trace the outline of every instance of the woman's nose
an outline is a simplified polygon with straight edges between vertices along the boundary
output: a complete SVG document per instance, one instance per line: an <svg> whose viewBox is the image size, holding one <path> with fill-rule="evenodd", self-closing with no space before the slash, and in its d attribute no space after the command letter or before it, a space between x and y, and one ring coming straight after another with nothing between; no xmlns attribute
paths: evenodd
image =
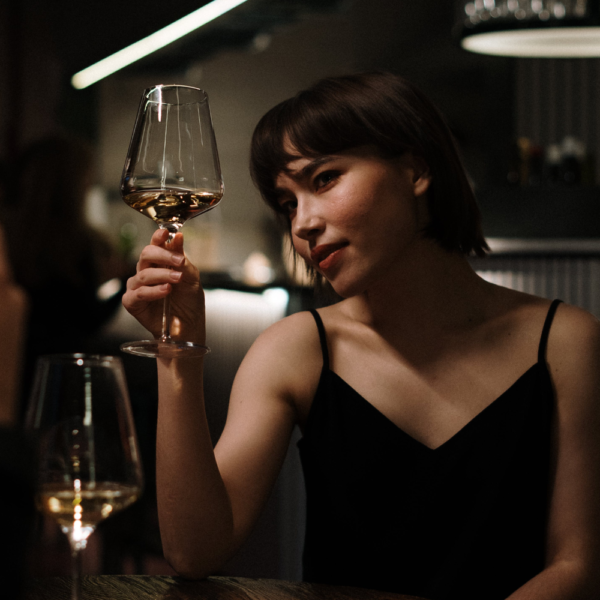
<svg viewBox="0 0 600 600"><path fill-rule="evenodd" d="M294 217L292 221L292 233L296 236L302 239L307 240L320 234L324 228L324 220L317 207L314 202L298 200Z"/></svg>

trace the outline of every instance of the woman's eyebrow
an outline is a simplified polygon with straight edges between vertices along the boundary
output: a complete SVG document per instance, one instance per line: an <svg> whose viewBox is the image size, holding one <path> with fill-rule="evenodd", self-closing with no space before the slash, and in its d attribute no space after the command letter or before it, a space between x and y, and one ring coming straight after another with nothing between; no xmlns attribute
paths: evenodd
<svg viewBox="0 0 600 600"><path fill-rule="evenodd" d="M299 181L310 177L316 169L325 164L334 160L334 156L327 155L325 156L320 156L314 159L306 165L301 169L297 171L291 171L285 170L286 175L295 181Z"/></svg>
<svg viewBox="0 0 600 600"><path fill-rule="evenodd" d="M286 176L295 181L298 182L311 177L314 171L324 164L330 162L336 158L333 156L328 155L326 156L320 156L314 159L298 171L294 171L287 169L283 169L282 171ZM276 185L273 191L278 202L286 193L288 191L283 187Z"/></svg>

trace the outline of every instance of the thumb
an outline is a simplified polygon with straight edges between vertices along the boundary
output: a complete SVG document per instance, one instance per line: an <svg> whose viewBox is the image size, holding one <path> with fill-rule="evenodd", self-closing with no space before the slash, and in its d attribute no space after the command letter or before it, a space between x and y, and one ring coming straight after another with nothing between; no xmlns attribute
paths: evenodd
<svg viewBox="0 0 600 600"><path fill-rule="evenodd" d="M183 245L184 238L182 233L178 232L170 243L170 250L183 254L184 250L183 249Z"/></svg>

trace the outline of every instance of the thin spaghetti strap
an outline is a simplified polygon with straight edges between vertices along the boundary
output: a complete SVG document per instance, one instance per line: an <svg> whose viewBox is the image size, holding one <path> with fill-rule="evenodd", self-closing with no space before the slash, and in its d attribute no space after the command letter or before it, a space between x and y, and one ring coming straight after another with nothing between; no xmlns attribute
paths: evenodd
<svg viewBox="0 0 600 600"><path fill-rule="evenodd" d="M538 362L545 364L545 359L547 343L550 329L556 310L558 306L563 300L558 299L552 300L552 302L548 311L542 332L538 352Z"/></svg>
<svg viewBox="0 0 600 600"><path fill-rule="evenodd" d="M326 334L324 326L321 318L318 312L314 309L309 309L314 318L317 324L323 357L323 369L329 369L329 357Z"/></svg>

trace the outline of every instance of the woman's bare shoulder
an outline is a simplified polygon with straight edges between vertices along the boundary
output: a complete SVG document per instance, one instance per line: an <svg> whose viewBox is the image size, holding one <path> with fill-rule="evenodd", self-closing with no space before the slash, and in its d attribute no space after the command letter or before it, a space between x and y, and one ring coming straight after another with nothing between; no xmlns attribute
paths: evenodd
<svg viewBox="0 0 600 600"><path fill-rule="evenodd" d="M248 383L253 382L258 385L267 393L280 398L285 397L297 405L309 402L314 394L321 372L323 361L317 326L311 313L306 311L291 315L270 326L257 338L244 359L236 378Z"/></svg>
<svg viewBox="0 0 600 600"><path fill-rule="evenodd" d="M281 350L281 346L288 347L293 351L305 351L312 352L320 347L318 328L315 317L308 310L292 314L282 319L272 325L261 334L258 339L261 345L265 344ZM328 338L331 330L335 328L341 323L349 319L344 315L343 302L317 309L319 316L324 325Z"/></svg>
<svg viewBox="0 0 600 600"><path fill-rule="evenodd" d="M534 311L546 311L550 305L551 301L545 298L496 284L486 283L487 289L489 293L486 297L490 300L490 305L494 312L498 312L517 315L521 312Z"/></svg>
<svg viewBox="0 0 600 600"><path fill-rule="evenodd" d="M566 302L559 302L550 324L546 355L546 359L553 375L559 381L575 374L590 363L600 359L600 321L592 314L586 310ZM488 304L489 321L498 331L519 332L534 339L539 337L550 310L552 300L501 287L496 286L492 289L491 300Z"/></svg>
<svg viewBox="0 0 600 600"><path fill-rule="evenodd" d="M597 317L590 312L580 307L562 301L558 306L557 311L557 323L559 327L569 327L583 328L584 331L588 331L596 327L600 326L600 322Z"/></svg>
<svg viewBox="0 0 600 600"><path fill-rule="evenodd" d="M600 423L600 371L598 367L600 360L600 323L596 317L584 309L562 302L558 306L550 327L546 351L546 360L554 389L561 423L573 423L578 424L574 431L586 421Z"/></svg>
<svg viewBox="0 0 600 600"><path fill-rule="evenodd" d="M600 321L589 311L560 300L552 320L549 342L549 349L552 345L556 349L569 347L574 351L578 346L582 351L587 344L591 343L600 338ZM531 321L537 322L546 320L552 301L548 299L512 290L506 290L501 300L508 316L522 322Z"/></svg>
<svg viewBox="0 0 600 600"><path fill-rule="evenodd" d="M263 331L254 343L267 351L277 353L284 352L286 355L288 352L299 353L309 352L319 347L319 341L317 325L313 316L309 311L295 313L278 321Z"/></svg>
<svg viewBox="0 0 600 600"><path fill-rule="evenodd" d="M600 322L593 314L579 307L562 302L558 307L552 323L548 345L549 354L554 360L565 364L577 359L593 359L600 358Z"/></svg>

